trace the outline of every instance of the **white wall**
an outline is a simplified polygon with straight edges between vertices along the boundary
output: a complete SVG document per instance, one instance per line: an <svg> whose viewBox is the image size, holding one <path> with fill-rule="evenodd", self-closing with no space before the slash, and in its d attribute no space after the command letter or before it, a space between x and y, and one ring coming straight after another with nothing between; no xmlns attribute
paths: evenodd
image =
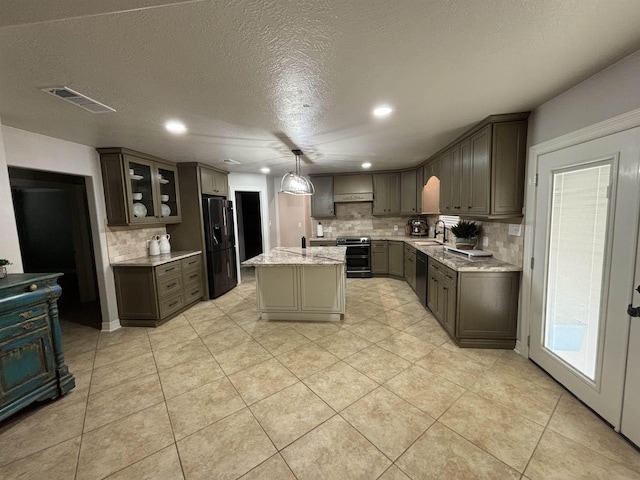
<svg viewBox="0 0 640 480"><path fill-rule="evenodd" d="M7 267L8 273L22 273L23 269L16 222L11 193L4 142L3 127L0 121L0 217L1 221L0 234L0 258L7 258L12 264Z"/></svg>
<svg viewBox="0 0 640 480"><path fill-rule="evenodd" d="M550 100L536 108L529 120L529 145L535 145L540 143L600 122L627 112L640 108L640 50Z"/></svg>
<svg viewBox="0 0 640 480"><path fill-rule="evenodd" d="M83 176L86 184L98 284L102 314L102 330L112 330L119 327L114 280L108 257L106 233L106 212L99 159L97 152L91 147L25 131L2 125L1 130L6 160L6 165L16 167ZM2 234L1 244L4 250L4 243L9 242L8 248L20 251L17 235L7 241ZM8 172L0 157L0 188L5 181L8 183ZM16 224L9 189L7 189L10 208L10 223ZM5 189L1 187L2 216L5 220Z"/></svg>

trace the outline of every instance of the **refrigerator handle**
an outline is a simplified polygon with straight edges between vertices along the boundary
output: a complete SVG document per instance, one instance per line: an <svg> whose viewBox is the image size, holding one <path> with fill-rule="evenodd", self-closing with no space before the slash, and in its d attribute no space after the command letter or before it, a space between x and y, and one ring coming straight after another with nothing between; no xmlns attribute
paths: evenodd
<svg viewBox="0 0 640 480"><path fill-rule="evenodd" d="M225 238L226 237L228 236L227 219L227 213L226 208L224 208L222 209L223 215L224 234Z"/></svg>

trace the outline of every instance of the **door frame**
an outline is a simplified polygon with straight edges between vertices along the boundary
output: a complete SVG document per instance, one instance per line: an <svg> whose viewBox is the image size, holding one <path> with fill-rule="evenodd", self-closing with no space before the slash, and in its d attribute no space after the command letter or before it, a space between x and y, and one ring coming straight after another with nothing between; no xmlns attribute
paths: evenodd
<svg viewBox="0 0 640 480"><path fill-rule="evenodd" d="M636 109L626 113L556 138L530 147L527 161L525 191L524 226L525 226L522 281L519 314L519 327L515 350L529 359L528 339L530 334L530 315L532 284L531 258L533 258L533 247L536 210L535 206L536 200L536 175L540 156L566 148L640 126L640 109ZM536 268L540 268L540 258Z"/></svg>

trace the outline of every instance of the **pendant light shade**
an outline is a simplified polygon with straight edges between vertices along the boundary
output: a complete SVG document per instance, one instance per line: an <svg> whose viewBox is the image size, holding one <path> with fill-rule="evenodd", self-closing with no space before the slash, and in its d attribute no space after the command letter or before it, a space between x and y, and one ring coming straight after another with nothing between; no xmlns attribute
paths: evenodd
<svg viewBox="0 0 640 480"><path fill-rule="evenodd" d="M294 195L313 195L315 191L314 187L310 180L304 177L300 173L300 161L299 157L303 154L300 150L292 150L292 151L296 157L296 165L295 172L289 172L284 175L281 182L281 192Z"/></svg>

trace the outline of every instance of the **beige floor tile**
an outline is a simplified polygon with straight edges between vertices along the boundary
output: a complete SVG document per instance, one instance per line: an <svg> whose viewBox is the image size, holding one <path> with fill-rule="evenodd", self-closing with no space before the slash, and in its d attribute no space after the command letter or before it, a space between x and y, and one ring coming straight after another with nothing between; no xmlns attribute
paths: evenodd
<svg viewBox="0 0 640 480"><path fill-rule="evenodd" d="M490 349L468 348L462 348L458 346L450 340L441 346L452 351L458 351L480 364L486 367L490 367L494 365L498 359L502 357L507 350L501 349Z"/></svg>
<svg viewBox="0 0 640 480"><path fill-rule="evenodd" d="M229 376L229 379L240 394L247 405L250 405L291 385L299 381L292 373L279 362L274 357L263 362L244 369Z"/></svg>
<svg viewBox="0 0 640 480"><path fill-rule="evenodd" d="M197 338L198 336L196 332L191 325L187 323L188 324L166 331L161 331L156 333L152 331L149 332L149 339L153 350L156 351L176 344L185 342Z"/></svg>
<svg viewBox="0 0 640 480"><path fill-rule="evenodd" d="M166 402L176 440L181 439L245 407L244 403L229 380L225 377L168 400Z"/></svg>
<svg viewBox="0 0 640 480"><path fill-rule="evenodd" d="M243 304L245 301L244 297L238 294L233 291L230 291L225 294L215 299L210 302L216 306L224 311L230 310L239 305Z"/></svg>
<svg viewBox="0 0 640 480"><path fill-rule="evenodd" d="M109 423L148 407L164 401L164 398L157 372L149 375L132 380L96 394L89 395L84 427L84 432L88 432Z"/></svg>
<svg viewBox="0 0 640 480"><path fill-rule="evenodd" d="M597 416L571 395L567 393L562 396L548 425L548 429L560 434L580 444L593 449L611 460L619 462L640 473L640 453L623 440L617 433Z"/></svg>
<svg viewBox="0 0 640 480"><path fill-rule="evenodd" d="M254 310L256 306L254 302L247 301L243 296L237 296L243 300L239 301L232 301L227 304L219 305L217 306L229 316L232 317L232 315L245 311L249 311Z"/></svg>
<svg viewBox="0 0 640 480"><path fill-rule="evenodd" d="M465 392L464 388L418 366L414 365L399 374L384 384L385 387L418 408L435 418L439 417Z"/></svg>
<svg viewBox="0 0 640 480"><path fill-rule="evenodd" d="M594 480L605 479L628 480L640 480L640 473L632 471L624 465L611 460L597 452L579 444L563 436L547 430L542 437L526 470L526 476L532 480Z"/></svg>
<svg viewBox="0 0 640 480"><path fill-rule="evenodd" d="M130 358L95 368L91 380L90 393L95 394L137 378L154 373L157 371L153 354L149 352L142 355Z"/></svg>
<svg viewBox="0 0 640 480"><path fill-rule="evenodd" d="M399 468L393 465L377 480L411 480L407 475L402 472Z"/></svg>
<svg viewBox="0 0 640 480"><path fill-rule="evenodd" d="M298 377L303 378L307 377L339 361L339 359L323 348L314 343L309 343L281 355L277 357L279 361Z"/></svg>
<svg viewBox="0 0 640 480"><path fill-rule="evenodd" d="M405 304L395 308L394 310L400 312L404 314L418 319L418 320L422 319L426 317L432 317L432 314L427 310L418 302L409 302Z"/></svg>
<svg viewBox="0 0 640 480"><path fill-rule="evenodd" d="M423 319L418 322L403 330L406 333L410 334L437 346L441 346L450 340L449 336L439 324L434 324L434 322Z"/></svg>
<svg viewBox="0 0 640 480"><path fill-rule="evenodd" d="M168 369L160 371L160 378L164 395L166 399L171 398L218 379L225 375L212 356L203 356Z"/></svg>
<svg viewBox="0 0 640 480"><path fill-rule="evenodd" d="M147 327L146 329L149 334L158 334L167 332L185 326L190 325L188 320L185 315L181 314L168 321L156 327Z"/></svg>
<svg viewBox="0 0 640 480"><path fill-rule="evenodd" d="M325 421L336 413L307 387L299 382L251 406L251 410L275 445L280 450Z"/></svg>
<svg viewBox="0 0 640 480"><path fill-rule="evenodd" d="M276 453L273 445L248 409L244 409L178 442L178 448L185 476L188 480L207 479L234 479L246 473Z"/></svg>
<svg viewBox="0 0 640 480"><path fill-rule="evenodd" d="M341 328L337 322L318 322L302 321L300 322L291 322L291 328L292 328L309 339L315 341L327 336L341 331Z"/></svg>
<svg viewBox="0 0 640 480"><path fill-rule="evenodd" d="M374 479L381 475L390 465L390 461L359 433L343 419L337 415L287 447L281 453L296 476L300 480L325 479Z"/></svg>
<svg viewBox="0 0 640 480"><path fill-rule="evenodd" d="M273 356L259 344L252 340L252 341L241 344L225 350L219 353L214 354L214 357L226 374L230 375L240 370L262 362L271 358Z"/></svg>
<svg viewBox="0 0 640 480"><path fill-rule="evenodd" d="M240 478L240 480L296 480L296 478L291 471L286 463L283 459L280 454L276 454Z"/></svg>
<svg viewBox="0 0 640 480"><path fill-rule="evenodd" d="M238 324L244 324L257 321L261 319L261 314L256 308L254 303L246 302L247 309L235 310L228 313L229 317Z"/></svg>
<svg viewBox="0 0 640 480"><path fill-rule="evenodd" d="M394 309L410 302L415 298L415 294L411 295L406 293L401 293L399 294L394 292L389 294L383 295L370 300L381 305L387 310L390 309Z"/></svg>
<svg viewBox="0 0 640 480"><path fill-rule="evenodd" d="M65 363L68 367L69 371L73 374L84 371L91 370L94 366L94 362L96 355L96 350L75 354L69 354L65 353L64 356Z"/></svg>
<svg viewBox="0 0 640 480"><path fill-rule="evenodd" d="M245 331L236 325L230 327L208 335L202 338L203 341L211 353L214 355L228 349L252 340L251 336Z"/></svg>
<svg viewBox="0 0 640 480"><path fill-rule="evenodd" d="M486 369L485 367L459 353L450 351L442 348L438 348L427 355L427 356L415 363L419 366L463 387L467 388L474 384Z"/></svg>
<svg viewBox="0 0 640 480"><path fill-rule="evenodd" d="M89 394L90 386L93 373L90 369L78 372L72 372L75 380L75 387L63 397L60 401L64 400L67 403L74 403L78 401L86 400Z"/></svg>
<svg viewBox="0 0 640 480"><path fill-rule="evenodd" d="M245 330L250 335L255 338L280 330L284 328L290 328L290 322L285 321L269 320L271 321L263 320L259 320L257 321L249 322L241 324L241 328Z"/></svg>
<svg viewBox="0 0 640 480"><path fill-rule="evenodd" d="M311 341L308 338L295 331L294 329L287 327L279 330L254 337L258 342L273 355L276 356L294 349Z"/></svg>
<svg viewBox="0 0 640 480"><path fill-rule="evenodd" d="M399 332L376 343L376 345L397 355L411 362L415 362L429 353L437 347L431 343L404 332Z"/></svg>
<svg viewBox="0 0 640 480"><path fill-rule="evenodd" d="M528 359L512 351L507 351L494 363L492 370L507 373L522 379L541 386L547 389L561 393L565 392L564 388L538 366Z"/></svg>
<svg viewBox="0 0 640 480"><path fill-rule="evenodd" d="M341 331L322 338L315 342L326 349L331 353L341 359L343 359L371 345L369 341L351 332L347 329L342 329Z"/></svg>
<svg viewBox="0 0 640 480"><path fill-rule="evenodd" d="M560 393L553 391L500 371L491 370L485 372L470 389L479 395L492 401L498 402L525 417L545 427L560 398Z"/></svg>
<svg viewBox="0 0 640 480"><path fill-rule="evenodd" d="M304 383L318 395L336 411L340 411L377 387L378 385L372 380L352 367L343 362L339 362L311 376L304 379Z"/></svg>
<svg viewBox="0 0 640 480"><path fill-rule="evenodd" d="M225 313L220 309L212 302L200 302L183 313L184 316L193 327L193 321L198 321L202 319L214 319L225 315Z"/></svg>
<svg viewBox="0 0 640 480"><path fill-rule="evenodd" d="M73 479L75 476L77 463L78 453L80 449L81 437L79 436L75 438L53 446L4 466L0 470L0 479L25 480L47 479L48 480L62 480Z"/></svg>
<svg viewBox="0 0 640 480"><path fill-rule="evenodd" d="M237 324L230 318L220 311L219 311L221 315L215 318L203 317L199 317L195 319L189 319L190 324L200 337L204 337L211 334L225 330L229 328L237 327Z"/></svg>
<svg viewBox="0 0 640 480"><path fill-rule="evenodd" d="M210 352L200 338L195 339L169 346L162 349L153 351L154 357L158 370L171 368L181 363L184 363L197 358L202 357L211 356Z"/></svg>
<svg viewBox="0 0 640 480"><path fill-rule="evenodd" d="M543 432L543 427L513 412L513 410L497 403L478 396L468 391L446 411L438 421L521 473L523 472Z"/></svg>
<svg viewBox="0 0 640 480"><path fill-rule="evenodd" d="M99 332L97 348L102 349L119 344L147 338L147 331L145 328L133 327L122 327L112 332Z"/></svg>
<svg viewBox="0 0 640 480"><path fill-rule="evenodd" d="M63 336L63 352L70 355L77 354L81 354L86 352L95 351L97 346L98 338L99 337L95 336L92 338L76 338L75 340L65 339Z"/></svg>
<svg viewBox="0 0 640 480"><path fill-rule="evenodd" d="M161 403L106 425L83 435L78 464L76 480L90 480L102 478L118 471L168 446L173 443L173 436L165 405Z"/></svg>
<svg viewBox="0 0 640 480"><path fill-rule="evenodd" d="M516 480L520 479L520 474L451 430L437 422L424 434L396 461L396 465L406 473L414 480L435 480L450 479L479 480Z"/></svg>
<svg viewBox="0 0 640 480"><path fill-rule="evenodd" d="M373 343L377 342L394 334L399 332L397 329L370 319L356 324L348 328L349 331Z"/></svg>
<svg viewBox="0 0 640 480"><path fill-rule="evenodd" d="M345 419L388 457L392 460L396 459L433 423L434 419L384 388L380 387L362 398L341 412L341 416Z"/></svg>
<svg viewBox="0 0 640 480"><path fill-rule="evenodd" d="M177 480L184 479L179 457L176 448L175 443L127 467L112 475L106 477L106 480Z"/></svg>
<svg viewBox="0 0 640 480"><path fill-rule="evenodd" d="M368 302L364 303L360 303L356 305L347 305L345 313L345 323L356 323L370 318L380 314L384 312L385 308L380 305ZM354 317L347 321L347 317Z"/></svg>
<svg viewBox="0 0 640 480"><path fill-rule="evenodd" d="M4 465L70 439L78 437L82 432L83 425L86 408L85 400L68 404L62 404L58 401L50 402L18 413L3 422L0 426L0 466Z"/></svg>
<svg viewBox="0 0 640 480"><path fill-rule="evenodd" d="M410 362L388 351L373 345L345 359L344 361L377 382L381 384L385 382L410 366Z"/></svg>
<svg viewBox="0 0 640 480"><path fill-rule="evenodd" d="M145 354L151 352L151 346L147 334L144 337L140 337L133 340L120 343L97 350L95 357L94 368L95 368Z"/></svg>
<svg viewBox="0 0 640 480"><path fill-rule="evenodd" d="M390 326L399 330L402 330L420 321L420 317L410 315L398 310L388 310L381 314L376 316L375 319L376 321L386 325Z"/></svg>

